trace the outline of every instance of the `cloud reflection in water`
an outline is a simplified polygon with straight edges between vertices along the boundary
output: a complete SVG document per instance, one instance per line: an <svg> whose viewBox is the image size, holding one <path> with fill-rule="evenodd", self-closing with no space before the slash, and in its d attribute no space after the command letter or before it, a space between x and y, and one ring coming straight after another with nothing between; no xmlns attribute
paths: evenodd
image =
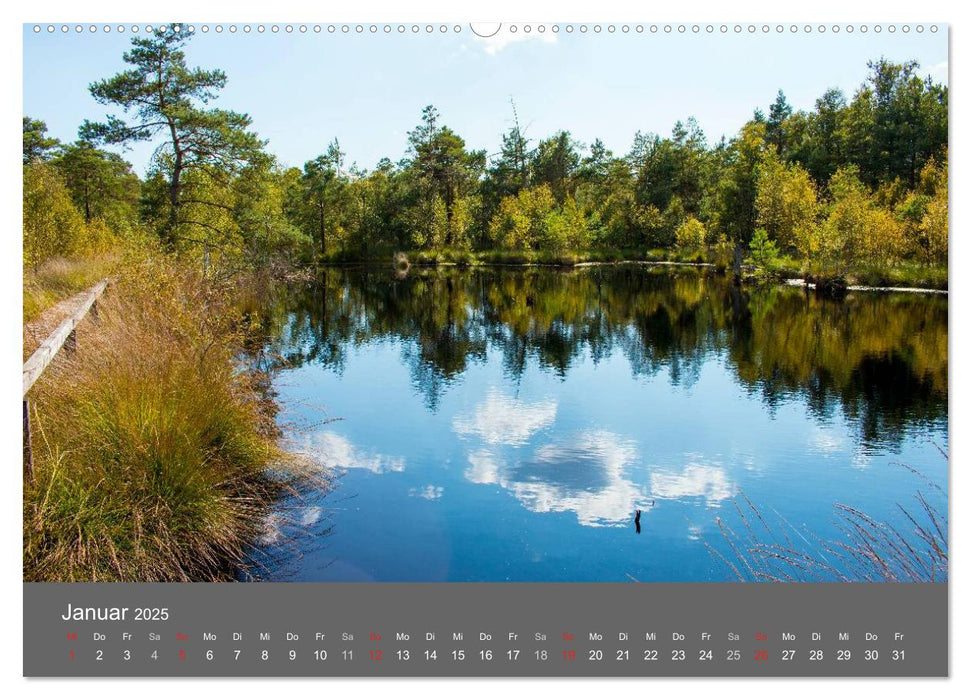
<svg viewBox="0 0 971 700"><path fill-rule="evenodd" d="M453 418L452 427L455 432L462 437L476 436L490 445L501 445L518 446L525 445L534 434L552 425L557 415L557 403L549 399L528 403L516 398L507 397L494 388L489 390L484 401L478 404L471 414L460 415Z"/></svg>
<svg viewBox="0 0 971 700"><path fill-rule="evenodd" d="M539 513L558 512L573 512L580 524L588 526L618 526L628 524L636 507L641 507L648 498L646 490L628 478L628 472L639 456L635 443L608 431L588 431L574 436L561 443L548 443L537 448L531 458L507 463L489 449L479 449L469 454L469 466L465 472L466 478L473 483L498 485L509 491L530 511Z"/></svg>
<svg viewBox="0 0 971 700"><path fill-rule="evenodd" d="M652 493L658 498L680 500L691 498L704 498L709 507L718 506L720 502L732 497L736 490L722 466L688 463L681 472L658 471L651 474L650 481Z"/></svg>
<svg viewBox="0 0 971 700"><path fill-rule="evenodd" d="M305 448L325 469L363 469L378 474L390 472L401 472L405 470L405 461L403 457L387 455L358 448L347 437L331 431L320 431L311 436Z"/></svg>

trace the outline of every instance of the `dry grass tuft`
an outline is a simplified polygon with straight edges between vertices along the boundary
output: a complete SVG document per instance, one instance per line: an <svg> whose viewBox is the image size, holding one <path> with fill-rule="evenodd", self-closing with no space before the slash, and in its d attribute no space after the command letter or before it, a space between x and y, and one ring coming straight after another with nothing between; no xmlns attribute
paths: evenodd
<svg viewBox="0 0 971 700"><path fill-rule="evenodd" d="M190 581L231 579L246 562L247 547L259 534L268 507L284 488L311 473L310 467L288 457L277 446L278 431L273 417L275 405L258 388L265 379L243 370L237 353L242 343L230 293L168 261L155 259L134 262L103 299L99 320L80 329L78 352L57 359L32 390L35 482L24 486L24 579L36 581Z"/></svg>

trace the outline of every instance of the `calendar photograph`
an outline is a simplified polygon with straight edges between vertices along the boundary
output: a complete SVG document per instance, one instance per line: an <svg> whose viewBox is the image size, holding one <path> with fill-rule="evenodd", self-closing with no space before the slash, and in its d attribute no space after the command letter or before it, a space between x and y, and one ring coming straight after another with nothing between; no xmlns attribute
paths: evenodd
<svg viewBox="0 0 971 700"><path fill-rule="evenodd" d="M237 582L236 590L273 582L358 583L947 583L949 570L948 293L948 30L945 24L271 24L167 22L156 24L26 24L23 28L23 576L25 582Z"/></svg>

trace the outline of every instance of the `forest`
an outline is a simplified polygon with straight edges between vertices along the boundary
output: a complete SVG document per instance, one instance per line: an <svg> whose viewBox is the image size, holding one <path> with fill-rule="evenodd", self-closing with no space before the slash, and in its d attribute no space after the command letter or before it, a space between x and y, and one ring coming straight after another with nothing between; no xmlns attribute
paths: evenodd
<svg viewBox="0 0 971 700"><path fill-rule="evenodd" d="M426 106L408 135L405 153L384 158L370 169L350 164L336 137L299 169L280 163L252 127L248 114L209 106L229 79L223 71L190 67L184 50L188 36L171 32L134 40L125 57L129 70L90 84L91 97L111 110L103 122L81 124L75 143L59 143L36 116L24 117L24 257L28 270L49 259L105 251L126 240L201 261L217 270L358 260L388 260L398 250L416 254L419 261L675 259L719 262L739 245L755 267L840 276L877 267L890 280L895 269L938 269L928 277L939 286L947 257L948 88L921 74L917 62L894 63L882 58L870 62L868 78L851 97L833 88L818 98L812 111L794 111L781 89L768 107L757 109L733 138L710 143L694 117L675 123L669 136L638 131L625 155L610 152L599 139L583 145L566 130L535 140L521 126L514 102L496 108L508 111L513 127L498 136L496 153L470 149L433 105ZM145 139L159 145L144 180L113 150Z"/></svg>

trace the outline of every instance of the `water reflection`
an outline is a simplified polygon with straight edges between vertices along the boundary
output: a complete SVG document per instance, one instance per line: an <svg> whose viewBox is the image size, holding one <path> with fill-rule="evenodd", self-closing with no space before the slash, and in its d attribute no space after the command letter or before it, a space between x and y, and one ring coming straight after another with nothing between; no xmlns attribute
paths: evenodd
<svg viewBox="0 0 971 700"><path fill-rule="evenodd" d="M506 462L485 448L470 453L466 479L477 484L496 484L511 493L522 506L535 513L567 512L575 514L578 523L588 526L626 525L637 505L648 498L648 492L630 479L629 473L639 456L634 442L607 431L595 431L574 436L562 442L540 445L530 456Z"/></svg>
<svg viewBox="0 0 971 700"><path fill-rule="evenodd" d="M405 459L358 448L346 437L336 432L327 430L314 433L303 447L303 451L311 455L318 464L327 469L338 471L349 469L362 469L375 473L398 472L405 471Z"/></svg>
<svg viewBox="0 0 971 700"><path fill-rule="evenodd" d="M732 497L735 493L734 487L722 467L692 463L685 466L683 470L677 473L661 471L651 473L650 481L652 493L659 498L670 499L703 498L709 507L716 507L723 501Z"/></svg>
<svg viewBox="0 0 971 700"><path fill-rule="evenodd" d="M430 410L436 410L443 393L473 365L484 362L489 353L498 353L508 377L521 378L531 357L545 370L563 378L585 356L595 364L619 352L627 359L633 375L650 377L664 371L672 385L690 387L708 358L723 354L738 383L761 399L769 410L796 394L806 398L817 418L826 419L838 407L852 417L865 446L898 442L903 430L943 420L947 388L947 298L899 294L852 294L843 302L816 299L797 288L782 286L739 291L722 276L693 272L659 272L637 267L604 267L575 272L470 270L417 270L401 280L385 269L326 269L318 282L278 291L275 307L261 317L276 367L319 364L341 373L352 349L389 337L399 342L402 361ZM555 412L555 405L518 406L506 397L491 393L473 415L457 418L456 431L490 431L496 438L521 422L524 430L541 429Z"/></svg>
<svg viewBox="0 0 971 700"><path fill-rule="evenodd" d="M274 570L280 578L304 580L627 580L732 580L732 573L710 555L721 539L717 518L731 520L738 512L727 504L742 496L821 537L833 532L832 504L846 502L899 528L909 527L895 504L913 499L914 487L902 461L941 484L947 469L933 445L947 443L947 298L896 294L852 294L843 302L824 301L790 287L739 289L720 276L699 271L659 271L633 266L579 270L414 270L402 279L383 269L329 269L316 282L277 289L268 308L255 309L251 321L263 324L265 353L286 409L280 420L319 426L296 441L325 466L345 474L336 489L284 505L287 522L327 532L326 557L299 551ZM272 516L263 544L271 547L281 526Z"/></svg>
<svg viewBox="0 0 971 700"><path fill-rule="evenodd" d="M427 500L436 500L442 498L444 491L444 487L431 485L427 485L419 488L413 488L409 489L408 496L420 498Z"/></svg>
<svg viewBox="0 0 971 700"><path fill-rule="evenodd" d="M489 390L485 400L476 407L473 413L456 416L452 423L453 430L460 436L475 436L489 444L521 445L526 443L535 433L552 425L556 417L557 405L555 401L549 400L527 403L521 400L504 396L493 388Z"/></svg>

